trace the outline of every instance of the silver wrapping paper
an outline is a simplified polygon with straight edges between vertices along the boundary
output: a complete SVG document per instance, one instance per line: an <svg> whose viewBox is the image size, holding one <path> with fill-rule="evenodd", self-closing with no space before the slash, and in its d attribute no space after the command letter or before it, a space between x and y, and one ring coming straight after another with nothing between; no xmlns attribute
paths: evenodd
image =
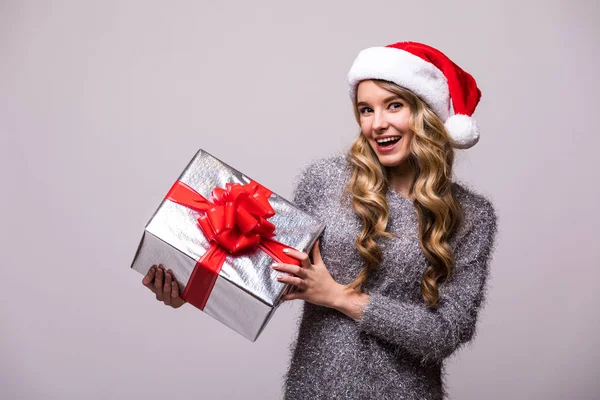
<svg viewBox="0 0 600 400"><path fill-rule="evenodd" d="M290 286L276 280L278 272L269 267L274 260L262 250L258 249L252 253L240 257L228 254L203 311L252 341L256 340L281 302L280 297L291 290ZM211 245L197 225L198 212L164 199L147 224L131 266L135 270L145 275L152 265L161 263L171 270L182 288L186 286L197 261ZM268 199L276 214L268 220L276 225L275 240L300 251L308 252L325 227L319 220L301 210L285 199L274 193ZM251 179L202 149L200 149L178 179L208 199L214 187L224 188L226 183L248 184Z"/></svg>

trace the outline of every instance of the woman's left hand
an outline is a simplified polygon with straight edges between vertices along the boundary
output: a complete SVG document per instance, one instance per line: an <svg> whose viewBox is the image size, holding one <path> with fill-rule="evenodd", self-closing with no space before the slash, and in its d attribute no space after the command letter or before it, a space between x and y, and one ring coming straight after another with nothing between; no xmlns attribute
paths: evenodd
<svg viewBox="0 0 600 400"><path fill-rule="evenodd" d="M337 301L343 294L344 286L336 282L332 277L322 259L319 248L319 240L313 246L311 255L315 264L311 264L308 254L292 249L287 249L286 254L300 261L300 266L282 263L276 263L272 268L281 272L286 272L293 275L282 274L277 278L281 282L297 286L297 291L286 295L282 296L282 300L288 300L301 299L317 305L333 308Z"/></svg>

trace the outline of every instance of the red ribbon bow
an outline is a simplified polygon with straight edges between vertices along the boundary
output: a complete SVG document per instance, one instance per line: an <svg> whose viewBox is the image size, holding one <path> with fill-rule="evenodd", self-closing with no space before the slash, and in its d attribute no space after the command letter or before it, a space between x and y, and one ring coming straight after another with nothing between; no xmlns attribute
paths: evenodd
<svg viewBox="0 0 600 400"><path fill-rule="evenodd" d="M176 181L164 198L202 213L198 220L198 225L211 245L204 255L198 260L181 297L191 304L203 310L225 260L227 253L239 254L245 251L260 248L278 262L291 263L300 265L299 261L282 252L287 246L272 239L276 226L266 219L276 214L268 200L273 192L252 180L247 184L227 183L225 188L213 188L209 201L182 181Z"/></svg>

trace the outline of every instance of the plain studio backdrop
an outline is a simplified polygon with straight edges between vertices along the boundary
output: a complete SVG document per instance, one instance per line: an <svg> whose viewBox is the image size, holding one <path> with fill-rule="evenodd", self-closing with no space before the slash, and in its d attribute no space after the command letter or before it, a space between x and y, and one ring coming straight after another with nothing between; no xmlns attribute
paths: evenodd
<svg viewBox="0 0 600 400"><path fill-rule="evenodd" d="M255 344L189 305L174 310L161 304L141 283L142 276L129 268L146 222L195 152L201 147L285 197L290 198L294 178L309 161L347 148L358 133L347 92L345 76L359 50L407 39L438 47L477 79L484 95L475 115L483 135L475 148L457 152L456 177L492 199L498 212L500 230L485 302L474 341L447 360L446 379L451 399L598 399L600 317L596 298L600 274L598 136L599 5L594 1L460 1L446 2L321 1L219 2L195 1L0 1L1 260L0 399L279 399L301 308L301 302L284 303Z"/></svg>

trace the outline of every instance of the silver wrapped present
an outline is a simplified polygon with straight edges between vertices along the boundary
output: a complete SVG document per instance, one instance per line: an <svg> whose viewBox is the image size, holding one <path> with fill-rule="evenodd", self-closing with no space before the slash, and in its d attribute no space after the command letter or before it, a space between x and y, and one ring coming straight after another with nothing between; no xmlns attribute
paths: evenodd
<svg viewBox="0 0 600 400"><path fill-rule="evenodd" d="M324 229L324 225L317 219L205 151L199 150L182 173L147 224L131 266L135 270L145 275L153 264L162 264L171 270L183 291L182 298L252 341L256 340L281 302L280 297L294 288L277 280L278 272L269 267L273 262L298 263L298 261L282 252L282 248L289 247L308 253Z"/></svg>

